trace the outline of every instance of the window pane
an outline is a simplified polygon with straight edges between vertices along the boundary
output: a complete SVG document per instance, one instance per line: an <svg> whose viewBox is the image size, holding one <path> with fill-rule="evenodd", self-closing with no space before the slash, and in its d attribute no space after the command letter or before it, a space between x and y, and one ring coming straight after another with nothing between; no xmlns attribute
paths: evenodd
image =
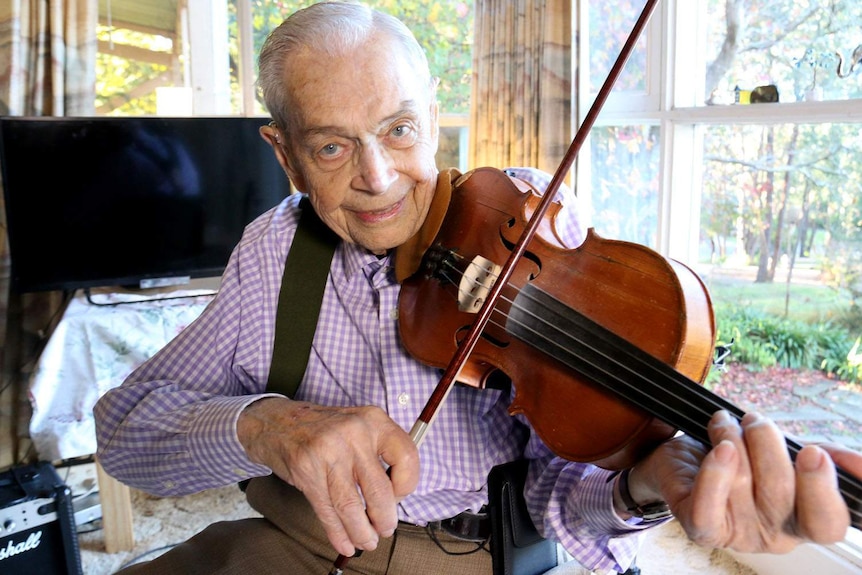
<svg viewBox="0 0 862 575"><path fill-rule="evenodd" d="M658 204L660 149L660 128L654 125L603 126L593 129L590 136L591 154L591 177L590 202L593 211L591 221L596 222L595 229L601 237L635 242L655 249L657 240Z"/></svg>
<svg viewBox="0 0 862 575"><path fill-rule="evenodd" d="M474 19L473 0L452 1L448 0L420 0L416 2L406 3L395 0L370 0L364 3L401 19L413 33L426 52L432 75L440 78L438 91L441 113L450 114L469 114L471 92L473 28ZM255 61L266 36L288 16L297 10L316 3L320 0L254 0L252 4L253 52ZM239 47L236 20L236 0L229 0L231 54L234 61L239 61ZM239 84L238 69L234 66L231 70L232 89L235 100L239 98ZM256 76L256 70L245 81L253 82ZM263 105L258 101L255 107L263 114Z"/></svg>
<svg viewBox="0 0 862 575"><path fill-rule="evenodd" d="M787 265L792 254L824 263L838 255L838 244L854 244L862 240L860 198L862 194L862 168L858 161L858 151L862 145L862 124L782 124L769 126L755 125L727 125L706 127L704 142L703 208L702 213L703 256L712 262L764 266L760 274L762 281L777 279L776 268Z"/></svg>
<svg viewBox="0 0 862 575"><path fill-rule="evenodd" d="M862 355L854 346L862 332L862 314L857 303L862 297L862 171L857 154L862 142L862 124L783 124L779 125L728 125L707 127L704 140L704 170L701 221L701 266L713 296L720 343L736 338L732 356L737 362L715 388L717 393L728 396L743 408L795 414L777 421L785 433L808 440L839 441L857 449L862 447L862 417L859 412ZM759 374L757 387L738 387L739 375L753 370Z"/></svg>
<svg viewBox="0 0 862 575"><path fill-rule="evenodd" d="M707 22L708 26L707 67L705 77L705 91L707 103L726 104L734 102L734 89L751 90L757 86L776 85L782 102L826 99L837 100L862 97L862 27L862 4L856 0L750 0L743 4L721 0L708 0ZM726 8L741 5L728 15Z"/></svg>
<svg viewBox="0 0 862 575"><path fill-rule="evenodd" d="M622 0L615 2L592 0L589 3L589 63L590 93L597 93L607 77L625 42L629 36L645 4L645 0ZM614 91L646 93L647 89L646 40L643 34L637 44L615 86Z"/></svg>
<svg viewBox="0 0 862 575"><path fill-rule="evenodd" d="M96 113L100 115L190 115L191 103L191 90L183 88L185 81L182 73L180 40L171 37L169 33L141 32L117 26L110 27L102 25L97 28L97 35L100 45L96 60ZM170 91L163 88L175 88Z"/></svg>
<svg viewBox="0 0 862 575"><path fill-rule="evenodd" d="M439 169L457 168L464 173L468 170L467 161L469 131L467 117L452 117L448 124L440 126L439 137L439 144L436 156L436 164Z"/></svg>

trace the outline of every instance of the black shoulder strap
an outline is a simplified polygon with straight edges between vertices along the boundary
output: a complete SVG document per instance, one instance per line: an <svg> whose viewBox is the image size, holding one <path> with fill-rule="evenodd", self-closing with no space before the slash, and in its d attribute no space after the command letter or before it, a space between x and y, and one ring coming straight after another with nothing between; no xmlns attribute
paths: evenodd
<svg viewBox="0 0 862 575"><path fill-rule="evenodd" d="M284 269L278 302L272 360L267 385L267 391L281 393L288 397L293 397L303 377L307 364L317 323L325 286L335 248L340 241L339 237L320 220L306 197L300 201L301 212L300 219Z"/></svg>

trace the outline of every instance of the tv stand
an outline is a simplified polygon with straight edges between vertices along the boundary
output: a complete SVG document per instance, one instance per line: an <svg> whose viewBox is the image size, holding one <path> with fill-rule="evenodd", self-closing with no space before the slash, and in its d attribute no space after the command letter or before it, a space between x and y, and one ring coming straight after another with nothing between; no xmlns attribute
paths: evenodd
<svg viewBox="0 0 862 575"><path fill-rule="evenodd" d="M188 285L192 279L187 276L182 276L180 277L167 277L144 279L140 280L139 287L143 289L160 288L184 285Z"/></svg>

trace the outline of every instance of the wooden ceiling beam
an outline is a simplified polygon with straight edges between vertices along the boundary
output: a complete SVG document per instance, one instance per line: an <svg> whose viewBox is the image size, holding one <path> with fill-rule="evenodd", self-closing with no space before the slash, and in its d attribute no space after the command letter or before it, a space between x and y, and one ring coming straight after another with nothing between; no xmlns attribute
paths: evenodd
<svg viewBox="0 0 862 575"><path fill-rule="evenodd" d="M170 52L154 51L126 44L121 44L116 42L100 41L98 43L98 52L105 54L112 54L126 59L171 67L174 65L176 55Z"/></svg>

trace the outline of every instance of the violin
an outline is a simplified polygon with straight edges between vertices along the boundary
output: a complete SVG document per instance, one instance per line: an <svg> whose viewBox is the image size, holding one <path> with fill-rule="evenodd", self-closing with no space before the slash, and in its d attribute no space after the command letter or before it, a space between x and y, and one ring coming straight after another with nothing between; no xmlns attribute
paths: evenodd
<svg viewBox="0 0 862 575"><path fill-rule="evenodd" d="M553 204L493 304L487 323L457 377L457 382L479 388L499 386L495 381L503 375L515 388L510 413L524 415L540 438L556 455L572 461L588 462L613 471L630 467L679 430L708 445L707 422L721 408L740 420L744 410L701 386L714 362L715 325L710 296L699 276L688 267L636 243L603 239L591 229L579 248L566 249L555 232L553 221L559 205ZM422 259L419 269L402 283L399 304L399 328L404 346L413 357L431 366L445 368L452 361L499 276L502 261L506 261L540 202L527 184L493 168L479 168L455 180L447 215ZM839 488L850 510L852 526L862 529L862 482L838 468ZM786 437L789 452L793 458L803 446Z"/></svg>
<svg viewBox="0 0 862 575"><path fill-rule="evenodd" d="M524 414L545 444L559 456L576 461L592 462L611 470L628 468L680 428L704 427L717 407L704 403L700 389L712 363L715 331L711 302L707 289L692 270L641 245L604 239L590 229L582 245L571 251L560 242L553 227L556 203L516 266L457 382L479 388L498 387L501 375L515 384L515 396L509 412ZM402 282L399 304L399 328L403 344L412 356L429 366L447 367L489 292L511 250L521 235L540 197L523 182L493 168L479 168L455 180L446 220L425 255L419 270ZM684 391L672 391L666 380L676 371L685 376ZM694 412L694 421L679 421L681 415Z"/></svg>

